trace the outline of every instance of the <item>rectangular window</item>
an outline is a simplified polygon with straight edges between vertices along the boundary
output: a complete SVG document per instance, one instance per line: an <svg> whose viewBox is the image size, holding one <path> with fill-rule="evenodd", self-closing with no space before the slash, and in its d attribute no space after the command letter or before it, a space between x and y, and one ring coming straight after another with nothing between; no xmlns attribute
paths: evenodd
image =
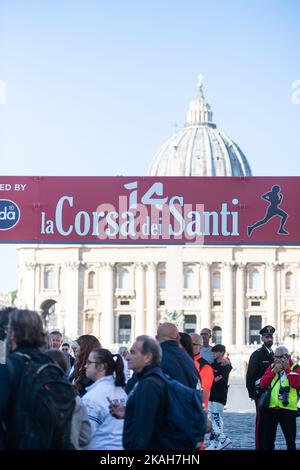
<svg viewBox="0 0 300 470"><path fill-rule="evenodd" d="M125 343L127 343L131 341L131 316L129 315L120 315L119 318L119 324L118 339L120 344Z"/></svg>
<svg viewBox="0 0 300 470"><path fill-rule="evenodd" d="M120 303L120 305L130 305L130 301L128 300L121 300Z"/></svg>
<svg viewBox="0 0 300 470"><path fill-rule="evenodd" d="M213 306L221 306L221 301L213 301Z"/></svg>
<svg viewBox="0 0 300 470"><path fill-rule="evenodd" d="M55 275L54 271L50 269L44 272L44 289L47 290L54 290L55 288Z"/></svg>
<svg viewBox="0 0 300 470"><path fill-rule="evenodd" d="M260 336L259 332L262 327L262 319L260 315L253 315L249 317L249 343L252 344L255 342L259 344L260 342Z"/></svg>
<svg viewBox="0 0 300 470"><path fill-rule="evenodd" d="M251 301L251 306L260 306L260 301Z"/></svg>
<svg viewBox="0 0 300 470"><path fill-rule="evenodd" d="M197 321L196 315L185 315L184 318L184 332L188 333L192 333L196 331Z"/></svg>
<svg viewBox="0 0 300 470"><path fill-rule="evenodd" d="M158 303L162 306L166 305L165 304L165 301L164 300L160 300L160 303Z"/></svg>

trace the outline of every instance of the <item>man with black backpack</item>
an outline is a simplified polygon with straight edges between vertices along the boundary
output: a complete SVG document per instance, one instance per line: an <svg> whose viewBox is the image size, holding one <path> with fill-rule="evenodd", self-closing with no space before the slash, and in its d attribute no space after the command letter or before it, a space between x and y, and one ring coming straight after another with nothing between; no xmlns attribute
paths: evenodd
<svg viewBox="0 0 300 470"><path fill-rule="evenodd" d="M125 450L197 450L206 430L206 416L203 410L202 395L200 391L182 384L164 374L160 366L162 354L160 345L151 337L143 335L137 337L127 356L129 368L133 370L136 375L136 381L128 396L126 409L121 405L111 404L111 413L115 416L121 418L125 417L123 436L123 445Z"/></svg>
<svg viewBox="0 0 300 470"><path fill-rule="evenodd" d="M1 421L5 436L5 446L9 449L71 449L70 438L70 432L72 416L75 405L75 399L76 393L71 385L63 376L63 372L60 367L52 362L50 358L43 354L40 349L44 345L45 339L41 317L34 311L14 309L10 314L7 332L7 344L10 352L6 360L6 364L0 366L0 407Z"/></svg>

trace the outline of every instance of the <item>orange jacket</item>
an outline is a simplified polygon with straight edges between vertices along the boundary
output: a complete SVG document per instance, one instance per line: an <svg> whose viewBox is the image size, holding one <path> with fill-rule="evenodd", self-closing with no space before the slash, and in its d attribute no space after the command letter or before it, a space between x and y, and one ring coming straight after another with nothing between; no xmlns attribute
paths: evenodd
<svg viewBox="0 0 300 470"><path fill-rule="evenodd" d="M214 381L214 375L213 370L211 366L206 360L202 358L201 354L197 354L199 355L194 356L194 362L199 374L203 391L204 396L203 398L206 411L207 411L210 392L212 386Z"/></svg>

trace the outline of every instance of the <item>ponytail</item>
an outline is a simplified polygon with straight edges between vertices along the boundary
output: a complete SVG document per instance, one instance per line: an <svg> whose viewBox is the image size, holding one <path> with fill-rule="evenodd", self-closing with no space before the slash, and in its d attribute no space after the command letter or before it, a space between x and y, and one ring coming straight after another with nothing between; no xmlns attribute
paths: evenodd
<svg viewBox="0 0 300 470"><path fill-rule="evenodd" d="M112 356L114 360L115 364L115 375L116 373L115 380L115 385L117 386L124 387L125 385L124 365L124 363L122 357L121 358L120 354L113 354Z"/></svg>

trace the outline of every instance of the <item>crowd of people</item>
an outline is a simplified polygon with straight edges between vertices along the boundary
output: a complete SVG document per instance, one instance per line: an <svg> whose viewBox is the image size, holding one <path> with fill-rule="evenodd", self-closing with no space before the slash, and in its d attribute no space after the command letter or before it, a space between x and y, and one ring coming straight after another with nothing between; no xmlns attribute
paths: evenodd
<svg viewBox="0 0 300 470"><path fill-rule="evenodd" d="M0 311L0 340L5 341L6 361L0 367L0 448L5 449L20 449L45 444L46 448L98 450L164 450L162 437L166 422L169 398L166 377L173 379L189 389L199 390L208 417L207 430L210 434L208 443L205 448L203 435L197 445L197 450L218 451L228 447L231 441L225 433L223 411L227 400L229 376L232 366L224 345L220 344L211 345L211 330L204 327L199 334L179 332L177 326L171 323L159 324L156 338L145 335L138 336L128 350L123 345L117 355L102 347L99 339L92 335L86 334L69 343L60 331L44 332L42 320L36 312L11 308ZM250 356L246 384L250 398L255 400L257 410L256 425L256 449L273 449L278 423L282 428L288 449L295 449L297 404L300 385L300 370L298 365L293 363L286 348L282 346L272 351L274 327L267 326L261 330L262 346ZM37 389L36 402L40 401L46 388L58 410L56 416L52 407L54 423L45 421L37 425L38 419L30 417L35 406L28 404L31 398L22 387L31 380L32 390ZM268 403L263 409L261 403L267 391Z"/></svg>

